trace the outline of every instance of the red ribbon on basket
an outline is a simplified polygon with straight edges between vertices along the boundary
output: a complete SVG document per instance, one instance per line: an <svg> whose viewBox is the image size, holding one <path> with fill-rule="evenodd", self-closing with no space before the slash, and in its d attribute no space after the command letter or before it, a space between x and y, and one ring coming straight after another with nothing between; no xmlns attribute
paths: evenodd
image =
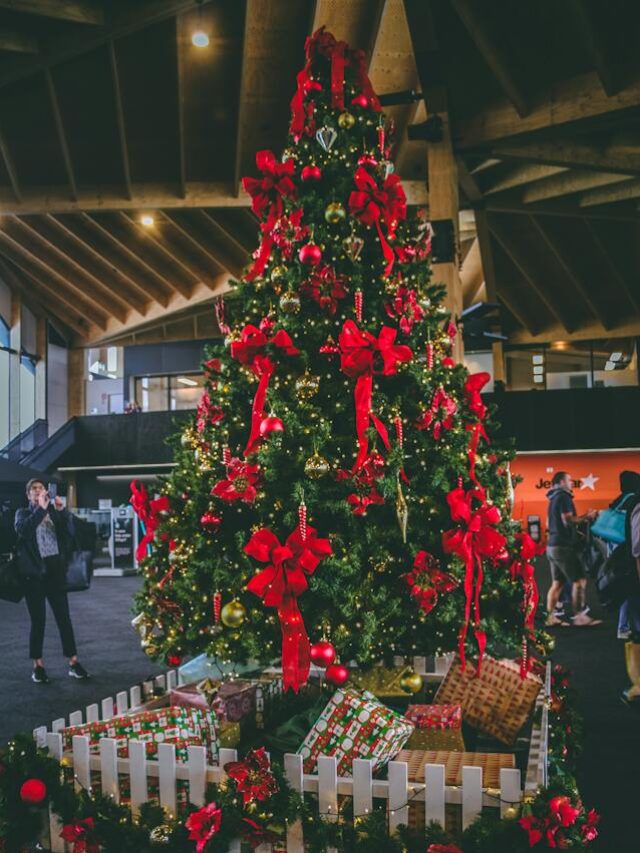
<svg viewBox="0 0 640 853"><path fill-rule="evenodd" d="M354 177L356 188L349 196L349 212L366 225L376 225L385 262L385 274L389 275L395 260L395 253L387 241L394 238L398 222L406 218L406 196L399 177L393 173L386 177L381 188L376 180L362 165L356 169ZM381 222L386 226L386 237L382 230Z"/></svg>
<svg viewBox="0 0 640 853"><path fill-rule="evenodd" d="M162 520L161 515L170 511L170 501L166 495L150 501L145 485L135 480L130 483L131 494L130 503L144 526L144 535L137 546L136 557L139 562L146 556L147 546L153 542L156 529Z"/></svg>
<svg viewBox="0 0 640 853"><path fill-rule="evenodd" d="M333 553L329 540L317 538L315 529L305 525L305 536L299 525L282 545L271 529L263 528L254 533L244 549L248 555L268 565L252 578L246 588L261 598L266 607L277 607L282 633L282 661L284 690L291 688L296 692L307 680L310 668L310 644L302 616L296 599L308 588L307 577L313 573L321 561Z"/></svg>
<svg viewBox="0 0 640 853"><path fill-rule="evenodd" d="M480 597L483 580L483 559L498 560L504 555L506 542L505 536L495 529L501 518L500 510L496 506L487 504L484 490L476 487L467 491L459 487L448 492L447 499L452 519L458 526L442 534L443 551L457 556L465 563L465 574L463 586L465 597L465 613L459 636L459 653L463 671L465 667L465 643L473 607L473 622L474 632L479 651L478 672L480 669L486 646L486 634L480 627Z"/></svg>
<svg viewBox="0 0 640 853"><path fill-rule="evenodd" d="M355 389L356 427L359 449L353 471L357 471L361 467L368 455L368 446L367 431L372 420L387 450L390 446L387 428L372 411L373 375L393 375L397 373L398 363L410 361L414 355L408 346L394 344L398 331L390 327L383 326L377 338L369 332L361 331L353 320L346 320L339 337L342 370L348 377L357 379Z"/></svg>
<svg viewBox="0 0 640 853"><path fill-rule="evenodd" d="M264 407L270 379L278 365L266 352L266 347L270 344L285 355L298 355L299 351L294 345L288 333L281 329L270 339L261 329L249 324L242 331L240 340L231 343L231 356L242 364L246 365L259 380L252 407L252 419L250 435L244 451L244 457L248 456L256 450L261 439L260 426L264 416Z"/></svg>

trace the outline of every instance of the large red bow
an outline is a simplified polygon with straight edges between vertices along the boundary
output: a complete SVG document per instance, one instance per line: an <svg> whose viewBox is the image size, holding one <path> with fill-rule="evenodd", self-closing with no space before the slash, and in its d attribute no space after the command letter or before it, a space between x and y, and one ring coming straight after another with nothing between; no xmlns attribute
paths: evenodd
<svg viewBox="0 0 640 853"><path fill-rule="evenodd" d="M390 327L383 326L378 338L368 332L360 330L353 320L346 320L339 336L342 370L347 376L357 379L355 389L356 429L359 446L359 451L353 470L358 471L368 454L367 430L371 418L384 444L388 451L390 444L386 427L372 412L373 375L392 375L397 373L398 363L410 361L413 356L412 350L408 346L394 344L398 331Z"/></svg>
<svg viewBox="0 0 640 853"><path fill-rule="evenodd" d="M481 438L489 444L489 439L482 421L486 418L487 408L482 399L481 391L490 379L490 374L483 372L467 376L464 388L467 408L478 419L473 423L468 423L466 429L470 434L468 450L470 477L476 486L480 486L475 473L478 446Z"/></svg>
<svg viewBox="0 0 640 853"><path fill-rule="evenodd" d="M453 425L453 416L457 410L457 404L453 398L449 396L441 385L435 392L429 409L424 412L416 423L416 428L420 430L432 429L432 433L435 440L439 440L442 434L442 431L451 429Z"/></svg>
<svg viewBox="0 0 640 853"><path fill-rule="evenodd" d="M523 608L524 612L524 626L526 631L533 632L536 612L539 600L539 594L535 574L535 569L531 561L538 555L544 552L544 546L535 542L527 532L521 532L515 536L518 549L509 568L511 575L513 579L521 578L524 592ZM523 671L525 663L523 659Z"/></svg>
<svg viewBox="0 0 640 853"><path fill-rule="evenodd" d="M246 588L261 598L266 607L277 607L282 631L282 659L284 688L298 692L300 685L306 682L310 667L310 643L296 599L308 588L307 576L313 574L321 560L333 554L329 540L317 538L315 529L307 526L305 538L298 526L283 546L271 530L264 528L255 532L243 550L258 561L270 564L249 581Z"/></svg>
<svg viewBox="0 0 640 853"><path fill-rule="evenodd" d="M416 600L421 610L427 615L436 604L440 593L446 594L454 590L458 585L457 581L450 575L441 570L437 559L427 551L421 550L416 555L413 566L412 571L404 576L407 583L411 589L411 594Z"/></svg>
<svg viewBox="0 0 640 853"><path fill-rule="evenodd" d="M242 331L240 340L231 343L231 357L248 366L259 381L252 407L252 421L249 439L244 451L245 457L256 451L261 438L260 431L260 425L264 415L264 407L269 381L277 365L265 351L268 344L272 345L287 355L298 355L299 351L293 344L289 334L284 330L280 330L270 339L261 329L249 324Z"/></svg>
<svg viewBox="0 0 640 853"><path fill-rule="evenodd" d="M501 519L500 511L496 506L487 504L484 490L476 488L465 491L460 487L449 492L447 499L452 519L459 526L443 533L442 538L444 552L454 554L464 561L465 565L464 591L465 595L465 615L459 638L459 653L463 670L465 666L465 641L471 617L472 603L474 631L479 650L478 669L480 669L486 645L486 633L480 629L480 596L483 579L483 559L498 560L504 555L506 539L495 527Z"/></svg>
<svg viewBox="0 0 640 853"><path fill-rule="evenodd" d="M153 542L155 531L161 520L161 514L166 513L170 510L170 501L166 495L150 501L145 485L134 480L130 483L131 495L130 502L144 527L144 535L137 546L136 557L139 562L147 555L147 547Z"/></svg>
<svg viewBox="0 0 640 853"><path fill-rule="evenodd" d="M242 182L243 188L252 198L252 210L260 219L267 212L267 222L272 225L283 213L283 197L295 198L297 194L297 189L292 179L295 169L295 161L291 158L282 163L277 160L273 152L269 150L262 150L256 153L256 165L263 174L263 178L243 177Z"/></svg>
<svg viewBox="0 0 640 853"><path fill-rule="evenodd" d="M359 166L355 172L354 179L357 189L352 191L349 197L349 211L366 225L376 225L383 253L386 262L385 274L389 273L393 266L395 255L387 240L394 237L398 222L406 218L406 197L399 177L392 173L385 179L381 189L375 179L363 166ZM381 222L385 224L387 231L386 238L381 229Z"/></svg>

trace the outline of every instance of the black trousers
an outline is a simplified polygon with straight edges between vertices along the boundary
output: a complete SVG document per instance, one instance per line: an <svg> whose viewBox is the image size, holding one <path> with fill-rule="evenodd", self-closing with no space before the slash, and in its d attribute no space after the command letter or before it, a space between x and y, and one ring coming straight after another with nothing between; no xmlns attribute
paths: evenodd
<svg viewBox="0 0 640 853"><path fill-rule="evenodd" d="M41 579L35 578L25 581L25 597L31 621L29 645L29 657L35 660L42 657L46 617L46 601L48 601L54 616L61 637L63 654L70 658L77 654L76 645L69 610L67 594L63 589L64 577L64 567L59 557L45 557L46 575Z"/></svg>

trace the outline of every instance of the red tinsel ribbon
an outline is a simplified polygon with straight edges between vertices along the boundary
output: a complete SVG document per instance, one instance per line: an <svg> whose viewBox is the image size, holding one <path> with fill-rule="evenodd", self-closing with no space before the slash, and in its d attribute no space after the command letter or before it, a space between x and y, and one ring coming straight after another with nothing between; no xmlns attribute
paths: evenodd
<svg viewBox="0 0 640 853"><path fill-rule="evenodd" d="M130 483L131 494L130 502L134 510L144 525L145 529L144 535L137 546L136 557L139 562L146 556L147 546L153 542L156 530L161 520L161 513L170 511L170 501L166 495L150 501L145 485L135 480Z"/></svg>
<svg viewBox="0 0 640 853"><path fill-rule="evenodd" d="M485 371L467 376L464 389L468 411L477 418L476 422L467 424L466 429L470 434L468 453L470 477L476 486L480 486L475 473L478 446L481 438L489 444L489 439L482 422L486 418L487 408L481 397L481 391L490 379L490 375Z"/></svg>
<svg viewBox="0 0 640 853"><path fill-rule="evenodd" d="M353 320L346 320L339 336L342 371L348 376L357 380L355 388L356 428L359 450L353 470L357 471L362 465L368 454L367 430L372 419L387 451L390 447L387 428L375 415L372 410L373 375L392 375L397 373L398 363L411 360L413 353L407 345L395 345L397 330L384 326L377 338L368 332L360 330Z"/></svg>
<svg viewBox="0 0 640 853"><path fill-rule="evenodd" d="M261 241L259 247L253 255L254 262L251 268L245 275L245 280L250 282L254 280L262 274L270 258L273 246L272 223L268 222L261 225Z"/></svg>
<svg viewBox="0 0 640 853"><path fill-rule="evenodd" d="M277 365L265 351L268 344L272 345L287 355L298 355L299 351L293 344L289 334L283 330L279 330L272 338L268 338L266 334L261 329L249 324L242 331L240 340L231 343L231 356L250 368L259 381L252 407L252 419L249 439L244 451L244 457L248 456L256 450L261 439L260 426L264 416L264 408L269 382Z"/></svg>
<svg viewBox="0 0 640 853"><path fill-rule="evenodd" d="M459 487L449 492L447 499L452 519L459 526L443 533L442 539L444 553L454 554L465 562L465 575L463 587L465 595L465 613L459 636L459 653L463 671L466 663L465 643L473 607L473 627L479 651L478 672L480 669L486 646L486 633L480 629L480 597L483 580L483 559L496 560L503 556L506 542L505 537L494 528L501 518L500 509L487 503L484 490L476 487L467 491Z"/></svg>
<svg viewBox="0 0 640 853"><path fill-rule="evenodd" d="M291 688L296 692L307 680L310 668L310 645L303 619L296 600L308 587L307 576L312 575L321 560L331 555L332 551L329 539L317 539L315 529L308 526L303 539L299 526L287 539L283 546L271 530L264 528L254 533L244 549L247 554L268 565L252 578L246 588L261 598L265 606L277 608L282 631L282 661L284 690Z"/></svg>
<svg viewBox="0 0 640 853"><path fill-rule="evenodd" d="M524 628L529 634L533 633L536 612L539 600L539 593L535 576L535 569L531 561L536 556L544 552L544 545L540 545L534 541L528 533L522 532L515 537L518 549L509 568L512 578L521 578L523 586L524 597L523 601L524 619ZM527 665L523 659L523 668ZM526 674L526 669L522 674Z"/></svg>
<svg viewBox="0 0 640 853"><path fill-rule="evenodd" d="M389 275L394 263L395 255L387 240L394 237L398 222L406 218L406 197L399 177L391 173L384 181L380 188L376 180L363 166L358 166L354 178L357 189L352 191L349 197L349 211L366 225L376 225L385 262L385 274ZM385 224L387 231L386 238L381 227L381 222Z"/></svg>

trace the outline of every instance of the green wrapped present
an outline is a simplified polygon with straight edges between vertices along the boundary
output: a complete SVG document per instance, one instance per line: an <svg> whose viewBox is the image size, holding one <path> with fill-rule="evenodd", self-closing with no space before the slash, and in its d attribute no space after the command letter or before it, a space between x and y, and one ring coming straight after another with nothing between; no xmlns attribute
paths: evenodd
<svg viewBox="0 0 640 853"><path fill-rule="evenodd" d="M304 772L309 773L314 771L319 755L336 756L339 776L351 774L353 758L374 759L374 770L382 767L401 750L414 730L413 724L398 714L381 704L371 693L346 688L337 690L324 709L298 750L304 761Z"/></svg>

